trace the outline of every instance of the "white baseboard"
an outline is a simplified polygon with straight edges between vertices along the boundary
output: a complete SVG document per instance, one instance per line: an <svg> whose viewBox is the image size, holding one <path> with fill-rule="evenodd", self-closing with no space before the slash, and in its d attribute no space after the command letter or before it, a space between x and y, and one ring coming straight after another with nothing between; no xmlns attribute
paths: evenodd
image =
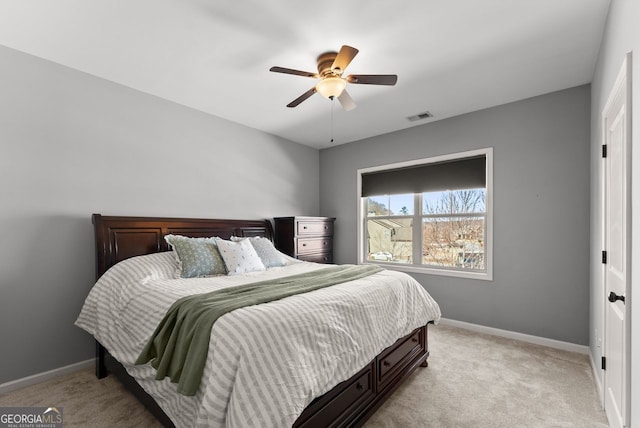
<svg viewBox="0 0 640 428"><path fill-rule="evenodd" d="M518 340L525 342L581 354L589 355L589 346L581 345L536 336L505 330L454 320L445 318L441 318L440 323L442 324L465 329L481 333Z"/></svg>
<svg viewBox="0 0 640 428"><path fill-rule="evenodd" d="M96 363L94 358L88 360L76 363L66 366L40 373L12 381L0 384L0 394L6 393L49 380L58 377L83 369L91 367Z"/></svg>

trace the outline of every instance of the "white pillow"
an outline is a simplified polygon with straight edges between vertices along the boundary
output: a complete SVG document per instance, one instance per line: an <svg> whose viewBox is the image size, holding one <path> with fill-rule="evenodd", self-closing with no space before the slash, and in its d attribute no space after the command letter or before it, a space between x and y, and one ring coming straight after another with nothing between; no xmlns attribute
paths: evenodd
<svg viewBox="0 0 640 428"><path fill-rule="evenodd" d="M258 271L264 271L266 269L256 251L249 241L245 240L234 242L216 238L218 248L226 266L229 275L234 275Z"/></svg>
<svg viewBox="0 0 640 428"><path fill-rule="evenodd" d="M269 239L262 237L238 237L232 236L231 240L235 242L246 240L250 242L266 268L283 266L287 264L286 255L277 250Z"/></svg>

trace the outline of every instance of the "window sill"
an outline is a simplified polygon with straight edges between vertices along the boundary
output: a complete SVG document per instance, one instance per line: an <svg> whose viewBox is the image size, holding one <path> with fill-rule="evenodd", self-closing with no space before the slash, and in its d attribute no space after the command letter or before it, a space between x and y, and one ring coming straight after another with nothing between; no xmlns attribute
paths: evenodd
<svg viewBox="0 0 640 428"><path fill-rule="evenodd" d="M479 280L489 281L493 280L491 272L477 272L465 271L442 268L433 268L421 266L405 264L382 262L384 261L373 261L367 260L361 263L364 264L375 264L390 270L405 272L417 273L429 275L434 275L454 277Z"/></svg>

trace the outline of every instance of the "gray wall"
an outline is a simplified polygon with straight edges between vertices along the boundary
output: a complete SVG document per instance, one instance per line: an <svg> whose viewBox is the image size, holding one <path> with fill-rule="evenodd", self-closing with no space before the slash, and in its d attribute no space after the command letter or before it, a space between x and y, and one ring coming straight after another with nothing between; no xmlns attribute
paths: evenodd
<svg viewBox="0 0 640 428"><path fill-rule="evenodd" d="M585 85L404 130L320 151L320 199L321 215L336 216L335 256L338 263L355 263L358 242L356 236L357 217L356 170L361 168L487 147L494 147L494 281L483 281L422 274L412 274L438 301L445 317L452 319L584 345L588 344L589 280L589 140L590 87Z"/></svg>
<svg viewBox="0 0 640 428"><path fill-rule="evenodd" d="M632 252L631 293L627 297L626 307L631 320L631 422L630 426L640 426L640 313L633 303L633 296L640 296L640 124L640 27L637 20L640 15L640 2L633 0L612 0L598 60L592 84L591 161L591 271L590 338L591 356L598 362L602 354L601 345L605 299L602 281L602 266L598 257L602 248L602 194L601 190L602 166L600 147L602 143L602 131L601 114L627 52L633 52L632 69L632 97L631 101L632 137L631 163L632 175L632 213L631 238ZM602 380L602 372L598 371L599 379Z"/></svg>
<svg viewBox="0 0 640 428"><path fill-rule="evenodd" d="M0 228L2 235L0 255L0 383L92 358L93 343L88 334L72 325L94 279L94 242L90 214L232 218L265 218L288 215L318 215L319 151L227 121L0 46Z"/></svg>

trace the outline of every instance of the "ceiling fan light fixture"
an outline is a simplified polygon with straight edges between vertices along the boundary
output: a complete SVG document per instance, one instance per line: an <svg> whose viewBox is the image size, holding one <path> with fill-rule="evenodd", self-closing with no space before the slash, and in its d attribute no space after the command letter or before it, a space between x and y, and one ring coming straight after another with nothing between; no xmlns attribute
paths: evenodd
<svg viewBox="0 0 640 428"><path fill-rule="evenodd" d="M334 97L339 97L342 93L346 86L347 82L344 78L338 77L327 77L318 82L316 86L316 91L324 97L328 99L332 99Z"/></svg>
<svg viewBox="0 0 640 428"><path fill-rule="evenodd" d="M358 53L358 49L343 44L339 52L330 51L323 53L317 57L317 73L276 66L270 68L271 72L281 73L319 79L317 84L287 105L288 108L296 107L301 103L309 98L317 92L327 99L338 99L342 107L346 111L352 110L356 104L345 89L347 84L380 85L394 86L397 81L397 75L367 74L352 74L342 77L344 71Z"/></svg>

